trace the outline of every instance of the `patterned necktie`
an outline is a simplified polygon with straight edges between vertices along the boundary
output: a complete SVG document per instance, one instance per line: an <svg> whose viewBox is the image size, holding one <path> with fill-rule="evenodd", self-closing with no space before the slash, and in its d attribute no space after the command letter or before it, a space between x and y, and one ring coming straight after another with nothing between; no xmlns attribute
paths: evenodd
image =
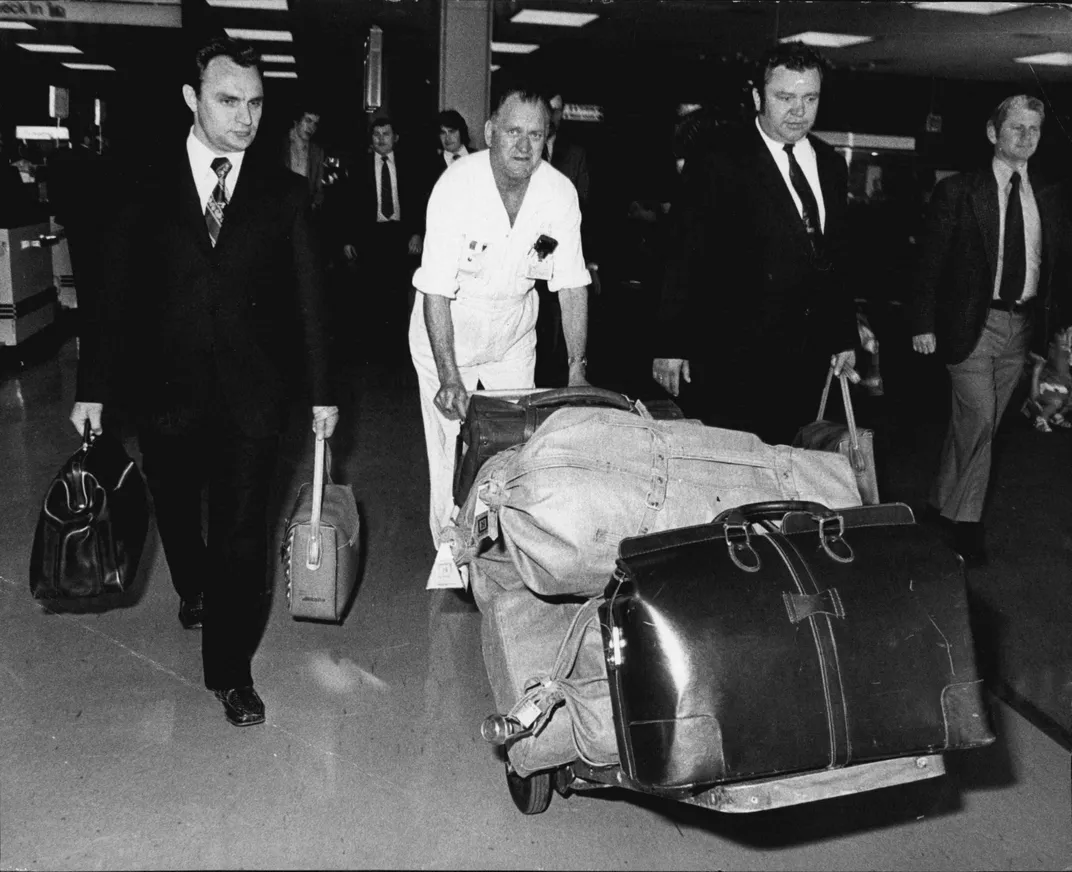
<svg viewBox="0 0 1072 872"><path fill-rule="evenodd" d="M1015 171L1011 177L1011 187L1008 197L1005 219L1002 274L999 289L999 296L1002 301L1012 303L1018 300L1024 289L1026 274L1026 251L1024 231L1024 220L1020 195L1021 185L1021 175Z"/></svg>
<svg viewBox="0 0 1072 872"><path fill-rule="evenodd" d="M789 174L791 183L801 201L803 212L802 218L814 253L818 255L822 251L823 238L818 207L814 194L793 153L794 144L785 144L783 147L789 159Z"/></svg>
<svg viewBox="0 0 1072 872"><path fill-rule="evenodd" d="M387 157L381 156L381 213L385 218L390 219L394 214L393 191Z"/></svg>
<svg viewBox="0 0 1072 872"><path fill-rule="evenodd" d="M227 158L219 157L212 161L211 168L216 175L218 180L206 205L205 214L205 220L212 246L215 247L223 223L224 211L228 203L225 184L225 178L232 166L231 162Z"/></svg>

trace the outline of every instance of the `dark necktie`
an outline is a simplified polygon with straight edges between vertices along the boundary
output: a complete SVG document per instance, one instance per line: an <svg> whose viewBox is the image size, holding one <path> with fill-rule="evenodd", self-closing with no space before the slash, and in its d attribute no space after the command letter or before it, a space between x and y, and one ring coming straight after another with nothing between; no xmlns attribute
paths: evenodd
<svg viewBox="0 0 1072 872"><path fill-rule="evenodd" d="M1011 187L1008 197L1005 220L1003 251L1003 263L999 294L1000 300L1011 303L1017 301L1024 289L1026 273L1026 252L1024 232L1024 220L1020 195L1021 179L1019 172L1013 172L1011 179Z"/></svg>
<svg viewBox="0 0 1072 872"><path fill-rule="evenodd" d="M390 219L394 214L393 192L389 167L387 158L381 155L381 213L385 218Z"/></svg>
<svg viewBox="0 0 1072 872"><path fill-rule="evenodd" d="M814 194L793 153L794 144L784 144L784 150L788 157L790 182L801 201L803 212L802 218L814 253L819 254L822 249L823 237L818 206Z"/></svg>
<svg viewBox="0 0 1072 872"><path fill-rule="evenodd" d="M205 214L205 220L212 246L215 247L223 223L224 211L228 203L225 185L225 179L233 164L226 158L218 157L212 161L211 168L216 175L218 180L206 205Z"/></svg>

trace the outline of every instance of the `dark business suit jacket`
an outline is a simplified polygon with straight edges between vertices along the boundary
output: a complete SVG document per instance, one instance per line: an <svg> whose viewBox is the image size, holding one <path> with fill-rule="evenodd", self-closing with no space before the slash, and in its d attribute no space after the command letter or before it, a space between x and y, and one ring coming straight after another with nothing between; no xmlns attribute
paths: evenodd
<svg viewBox="0 0 1072 872"><path fill-rule="evenodd" d="M683 239L667 265L653 356L689 359L742 375L766 357L775 357L789 372L799 367L802 353L817 359L856 346L858 341L853 295L842 278L847 217L847 173L844 161L829 145L809 136L815 150L826 215L824 234L829 270L816 269L806 231L781 172L753 124L722 136L705 155L686 161L681 187L682 199L671 206L678 214Z"/></svg>
<svg viewBox="0 0 1072 872"><path fill-rule="evenodd" d="M88 317L79 371L78 400L108 403L121 398L143 414L154 415L193 408L222 410L248 437L278 433L295 375L303 373L310 405L331 405L327 372L320 256L308 220L308 193L304 179L247 151L215 248L211 244L184 144L144 175L109 238L107 256L108 279Z"/></svg>
<svg viewBox="0 0 1072 872"><path fill-rule="evenodd" d="M376 223L377 211L376 175L378 163L374 152L363 158L356 169L351 172L345 202L346 238L342 241L362 248L362 243L368 240L370 231ZM411 160L395 151L394 155L400 214L398 232L408 238L414 234L424 235L425 214L430 187L434 180L426 162Z"/></svg>
<svg viewBox="0 0 1072 872"><path fill-rule="evenodd" d="M999 191L992 167L988 164L982 171L952 175L939 182L932 195L910 314L913 335L935 333L938 353L947 363L958 364L970 355L983 331L994 289L999 241ZM1059 316L1057 309L1068 293L1069 280L1067 255L1069 230L1056 188L1043 188L1029 169L1029 177L1038 207L1042 234L1042 258L1038 289L1039 304L1034 308L1034 343L1044 348L1060 317L1069 318L1072 311Z"/></svg>

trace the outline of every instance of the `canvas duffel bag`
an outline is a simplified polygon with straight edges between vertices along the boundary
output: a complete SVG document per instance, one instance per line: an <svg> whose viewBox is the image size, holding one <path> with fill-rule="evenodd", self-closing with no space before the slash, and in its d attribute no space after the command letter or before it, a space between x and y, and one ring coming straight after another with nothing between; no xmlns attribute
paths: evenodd
<svg viewBox="0 0 1072 872"><path fill-rule="evenodd" d="M542 596L592 596L602 592L615 566L619 541L627 537L708 522L729 507L766 500L807 500L838 508L861 504L855 476L847 459L839 454L766 444L753 434L703 426L690 420L655 421L621 410L567 407L548 419L526 444L499 453L485 464L456 521L446 529L456 562L466 564L489 547L501 548L517 570L518 581Z"/></svg>

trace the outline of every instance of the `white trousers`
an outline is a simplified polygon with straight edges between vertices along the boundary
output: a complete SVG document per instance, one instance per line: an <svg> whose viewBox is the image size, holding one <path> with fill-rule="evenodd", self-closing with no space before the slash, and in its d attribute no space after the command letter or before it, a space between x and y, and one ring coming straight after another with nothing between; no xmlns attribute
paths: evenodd
<svg viewBox="0 0 1072 872"><path fill-rule="evenodd" d="M429 523L434 546L438 547L442 529L450 521L454 506L452 492L457 440L461 421L447 419L433 403L440 386L439 377L431 351L426 343L416 344L411 341L411 358L417 374L429 469L430 491ZM458 368L465 387L471 393L480 382L485 390L523 390L534 388L535 347L533 343L522 341L514 344L500 361Z"/></svg>

